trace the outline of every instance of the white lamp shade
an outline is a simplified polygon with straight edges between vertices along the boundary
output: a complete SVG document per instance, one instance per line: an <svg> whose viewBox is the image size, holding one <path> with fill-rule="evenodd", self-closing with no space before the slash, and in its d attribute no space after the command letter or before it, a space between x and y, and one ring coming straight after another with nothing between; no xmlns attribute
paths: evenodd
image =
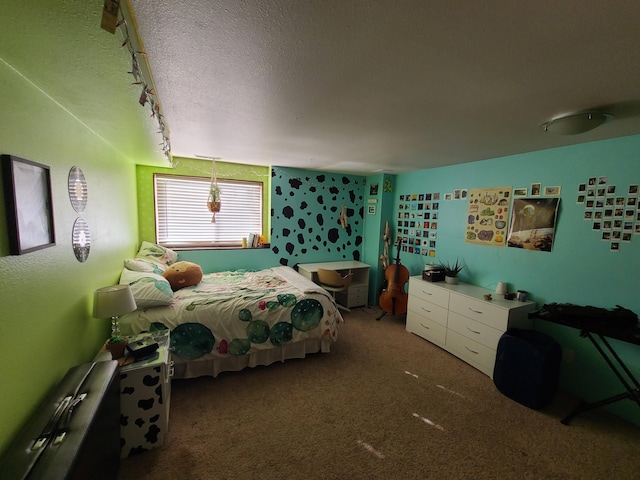
<svg viewBox="0 0 640 480"><path fill-rule="evenodd" d="M98 289L94 293L94 301L93 316L96 318L110 318L117 317L136 310L137 306L129 285L115 285Z"/></svg>

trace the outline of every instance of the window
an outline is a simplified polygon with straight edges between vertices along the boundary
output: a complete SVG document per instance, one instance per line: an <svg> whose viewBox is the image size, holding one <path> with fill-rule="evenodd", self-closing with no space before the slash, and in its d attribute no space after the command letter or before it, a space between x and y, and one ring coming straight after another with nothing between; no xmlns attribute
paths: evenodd
<svg viewBox="0 0 640 480"><path fill-rule="evenodd" d="M218 179L217 183L221 191L220 198L222 206L220 212L215 213L215 223L211 223L213 214L208 210L207 203L211 180L203 177L195 177L154 174L156 234L157 243L170 247L208 247L241 246L243 237L248 237L250 233L262 233L262 182L222 180Z"/></svg>

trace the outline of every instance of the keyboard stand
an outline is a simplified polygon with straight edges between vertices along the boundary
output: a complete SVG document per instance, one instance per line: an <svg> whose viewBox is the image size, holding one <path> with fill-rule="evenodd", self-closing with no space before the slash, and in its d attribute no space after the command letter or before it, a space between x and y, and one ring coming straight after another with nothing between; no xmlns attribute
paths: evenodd
<svg viewBox="0 0 640 480"><path fill-rule="evenodd" d="M575 407L570 413L561 420L562 424L568 425L572 418L581 413L614 403L621 400L628 399L635 401L640 408L640 384L632 373L602 334L595 334L606 349L606 351L597 341L593 334L586 330L582 330L579 336L588 338L626 389L626 392L616 395L594 402L582 402ZM616 366L613 360L617 362Z"/></svg>

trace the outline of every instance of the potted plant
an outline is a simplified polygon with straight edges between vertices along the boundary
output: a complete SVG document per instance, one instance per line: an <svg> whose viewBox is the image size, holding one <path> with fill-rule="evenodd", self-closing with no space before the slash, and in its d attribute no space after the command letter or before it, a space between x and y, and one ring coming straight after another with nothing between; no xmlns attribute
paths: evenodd
<svg viewBox="0 0 640 480"><path fill-rule="evenodd" d="M105 346L106 349L111 352L112 359L116 360L124 356L125 348L128 342L126 338L118 335L110 337Z"/></svg>
<svg viewBox="0 0 640 480"><path fill-rule="evenodd" d="M457 258L455 263L445 262L439 262L445 274L445 282L451 284L458 284L459 282L458 275L464 266Z"/></svg>
<svg viewBox="0 0 640 480"><path fill-rule="evenodd" d="M220 189L216 183L212 183L210 187L209 197L208 200L207 205L210 211L214 213L219 212L221 207L220 194Z"/></svg>

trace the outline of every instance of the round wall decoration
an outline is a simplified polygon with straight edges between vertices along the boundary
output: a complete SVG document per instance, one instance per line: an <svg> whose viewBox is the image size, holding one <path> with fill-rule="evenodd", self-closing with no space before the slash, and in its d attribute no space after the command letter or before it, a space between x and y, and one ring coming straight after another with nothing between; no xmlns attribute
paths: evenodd
<svg viewBox="0 0 640 480"><path fill-rule="evenodd" d="M79 217L76 220L73 227L72 238L72 245L76 259L80 262L85 262L89 255L91 241L89 228L87 223L84 219Z"/></svg>
<svg viewBox="0 0 640 480"><path fill-rule="evenodd" d="M85 210L87 203L88 193L86 180L82 170L78 167L74 166L69 170L68 183L68 191L71 204L76 212L81 213Z"/></svg>

